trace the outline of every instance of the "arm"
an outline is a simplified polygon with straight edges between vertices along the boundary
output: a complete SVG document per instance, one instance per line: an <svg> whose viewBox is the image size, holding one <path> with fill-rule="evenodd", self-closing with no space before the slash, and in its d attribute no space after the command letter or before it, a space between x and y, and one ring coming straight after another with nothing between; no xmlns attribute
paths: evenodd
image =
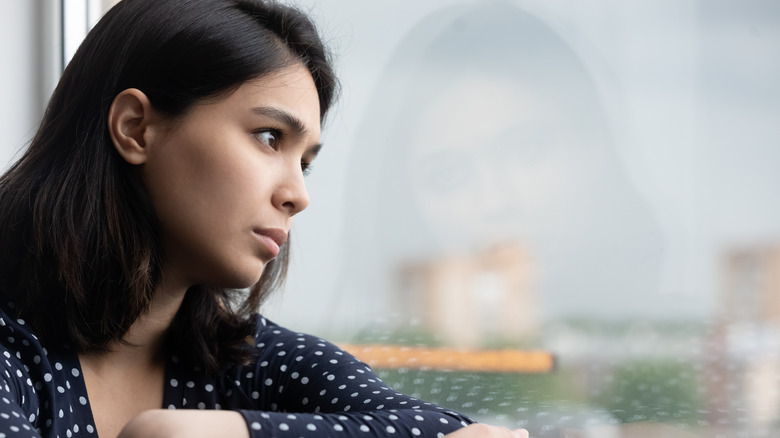
<svg viewBox="0 0 780 438"><path fill-rule="evenodd" d="M446 438L529 438L528 432L524 429L509 430L509 429L502 427L492 426L484 424L473 424L447 435Z"/></svg>
<svg viewBox="0 0 780 438"><path fill-rule="evenodd" d="M246 423L239 413L232 411L165 410L151 410L143 413L131 420L117 438L219 438L223 437L240 438L249 438L249 431ZM527 431L520 429L513 431L505 428L479 424L473 424L446 435L445 438L529 438ZM308 429L304 436L321 436L327 432ZM255 435L267 436L262 430L256 430ZM393 434L400 437L409 435Z"/></svg>
<svg viewBox="0 0 780 438"><path fill-rule="evenodd" d="M224 437L237 438L249 438L249 431L246 423L239 413L232 411L209 411L156 409L142 413L130 421L117 438L220 438ZM528 438L528 432L522 429L512 431L503 427L489 426L485 424L473 424L446 435L444 438ZM307 429L305 436L321 436L325 431ZM266 436L261 429L255 435ZM396 434L400 437L409 435Z"/></svg>
<svg viewBox="0 0 780 438"><path fill-rule="evenodd" d="M271 431L274 436L311 436L314 429L323 433L341 432L364 436L442 436L472 423L471 419L458 413L405 395L390 388L366 365L348 353L320 338L293 332L266 321L261 321L257 336L257 344L262 354L253 369L239 371L238 377L250 400L255 400L250 409L242 408L241 412L249 424L260 430Z"/></svg>
<svg viewBox="0 0 780 438"><path fill-rule="evenodd" d="M505 430L483 426L460 429L473 421L465 416L401 394L388 387L363 363L329 343L318 338L290 332L270 323L262 323L256 339L260 356L255 364L223 374L215 386L224 388L218 400L220 406L231 411L158 410L146 412L130 422L120 436L124 438L143 437L200 436L265 437L269 436L284 437L350 436L371 437L440 437L459 429L463 430L453 438L504 436L484 433Z"/></svg>

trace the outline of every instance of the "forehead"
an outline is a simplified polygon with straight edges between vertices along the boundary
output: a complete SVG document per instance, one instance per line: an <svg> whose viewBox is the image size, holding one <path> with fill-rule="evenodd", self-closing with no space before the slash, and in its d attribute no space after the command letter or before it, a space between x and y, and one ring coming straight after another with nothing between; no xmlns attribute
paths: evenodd
<svg viewBox="0 0 780 438"><path fill-rule="evenodd" d="M284 111L299 119L310 134L319 138L320 134L320 106L318 94L313 78L307 69L303 65L297 64L268 75L246 81L227 97L216 102L216 111L234 111L243 114L256 108L272 108Z"/></svg>

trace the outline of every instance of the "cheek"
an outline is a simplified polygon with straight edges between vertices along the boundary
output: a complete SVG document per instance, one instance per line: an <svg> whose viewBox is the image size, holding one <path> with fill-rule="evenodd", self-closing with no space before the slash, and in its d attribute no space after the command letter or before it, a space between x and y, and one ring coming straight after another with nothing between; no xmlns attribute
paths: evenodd
<svg viewBox="0 0 780 438"><path fill-rule="evenodd" d="M259 189L262 183L255 158L227 145L208 142L189 141L185 138L177 144L172 144L145 169L145 182L157 214L165 229L184 229L189 232L201 232L218 233L220 229L229 228L244 216L248 216L251 204L259 202Z"/></svg>
<svg viewBox="0 0 780 438"><path fill-rule="evenodd" d="M227 287L245 287L257 281L263 269L263 263L257 252L257 244L253 239L252 230L258 223L259 216L269 204L268 182L259 168L262 157L221 145L199 145L191 143L177 153L172 153L164 160L158 161L147 173L148 189L161 226L161 235L166 256L166 268L183 274L194 283L204 282L223 285Z"/></svg>

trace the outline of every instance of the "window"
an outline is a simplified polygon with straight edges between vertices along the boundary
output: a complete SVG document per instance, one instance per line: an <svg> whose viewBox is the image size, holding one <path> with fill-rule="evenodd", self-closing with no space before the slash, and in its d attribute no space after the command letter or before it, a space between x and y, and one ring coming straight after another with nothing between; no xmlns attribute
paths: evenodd
<svg viewBox="0 0 780 438"><path fill-rule="evenodd" d="M97 22L108 9L120 0L59 0L62 13L62 66L66 65L73 55L91 27Z"/></svg>
<svg viewBox="0 0 780 438"><path fill-rule="evenodd" d="M284 325L326 336L377 364L380 375L397 389L469 414L482 421L529 428L532 436L648 436L749 437L776 436L780 429L780 211L776 197L780 181L780 57L780 9L771 1L662 0L653 2L539 0L482 2L401 0L372 3L336 0L324 4L311 1L312 11L334 49L344 91L324 131L326 147L308 181L312 204L296 221L291 271L287 289L264 307L264 313ZM64 0L63 60L69 58L91 21L112 2Z"/></svg>

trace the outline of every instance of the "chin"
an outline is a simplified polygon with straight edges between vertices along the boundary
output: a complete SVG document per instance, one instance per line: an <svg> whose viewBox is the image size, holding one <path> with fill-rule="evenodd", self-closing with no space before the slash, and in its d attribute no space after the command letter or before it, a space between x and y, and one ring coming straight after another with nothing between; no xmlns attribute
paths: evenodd
<svg viewBox="0 0 780 438"><path fill-rule="evenodd" d="M232 288L239 289L248 288L254 286L260 279L262 274L262 270L260 272L248 277L240 279L241 280L237 282L237 286L233 286Z"/></svg>
<svg viewBox="0 0 780 438"><path fill-rule="evenodd" d="M241 289L248 288L256 284L261 277L266 263L262 263L259 267L255 266L240 270L233 270L225 273L212 284L214 284L220 287L232 289Z"/></svg>

